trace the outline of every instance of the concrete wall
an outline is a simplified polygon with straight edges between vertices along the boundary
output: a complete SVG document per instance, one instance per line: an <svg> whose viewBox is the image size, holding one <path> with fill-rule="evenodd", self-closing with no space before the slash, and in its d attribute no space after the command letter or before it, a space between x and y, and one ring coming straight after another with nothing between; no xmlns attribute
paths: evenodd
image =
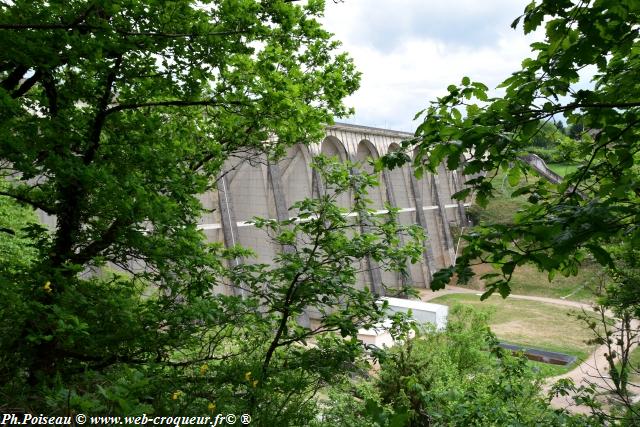
<svg viewBox="0 0 640 427"><path fill-rule="evenodd" d="M218 222L200 224L203 229L221 230L216 236L207 234L207 238L222 240L227 244L238 244L255 249L258 259L238 260L242 262L269 262L275 253L286 248L275 247L263 232L246 223L254 216L283 219L296 216L296 211L289 209L293 203L324 191L324 187L310 166L312 156L321 154L360 163L364 171L371 172L372 168L367 162L391 151L401 149L401 141L411 138L411 134L388 130L345 124L337 124L327 128L327 135L324 140L309 147L297 146L290 148L286 156L276 164L268 164L266 159L229 163L223 173L226 178L218 180L217 190L202 196L202 201L218 201L219 205L214 213L206 217ZM451 228L466 226L464 204L452 199L451 195L460 190L463 177L442 167L436 175L427 175L419 180L414 177L410 164L401 168L380 173L380 187L372 188L369 195L374 207L383 214L386 203L399 208L399 222L405 225L416 224L422 227L427 238L422 262L408 265L409 275L402 277L396 273L385 271L372 260L363 260L357 267L360 271L357 287L369 287L374 292L383 294L382 284L390 288L400 287L403 283L418 287L428 287L434 272L455 262L455 243ZM338 204L348 212L352 207L351 195L344 194L338 200Z"/></svg>

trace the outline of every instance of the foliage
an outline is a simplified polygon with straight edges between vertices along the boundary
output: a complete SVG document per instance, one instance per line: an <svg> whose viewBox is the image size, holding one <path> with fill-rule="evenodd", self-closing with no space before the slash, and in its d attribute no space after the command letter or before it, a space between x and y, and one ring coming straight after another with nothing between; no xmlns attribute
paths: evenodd
<svg viewBox="0 0 640 427"><path fill-rule="evenodd" d="M34 259L37 252L30 237L38 228L38 223L37 218L32 209L28 206L24 206L9 197L4 196L0 196L0 259L3 261L0 265L0 275L4 273L8 273L7 269L19 269L28 267ZM6 189L9 184L2 181L0 184L0 191Z"/></svg>
<svg viewBox="0 0 640 427"><path fill-rule="evenodd" d="M579 317L591 332L593 337L592 342L607 347L604 354L606 361L606 368L599 372L604 381L593 380L591 388L579 390L578 396L589 404L594 412L609 423L618 421L623 425L637 425L640 421L640 412L634 395L636 391L635 379L640 371L640 367L633 356L633 350L637 346L640 333L637 319L640 312L639 290L640 284L640 251L626 243L610 248L615 260L614 266L609 269L610 280L596 308L597 318L584 314ZM603 398L608 395L614 397L603 405Z"/></svg>
<svg viewBox="0 0 640 427"><path fill-rule="evenodd" d="M195 196L211 187L227 156L251 148L272 155L290 144L314 140L333 116L347 112L340 100L357 87L357 76L348 57L332 53L337 45L314 19L322 13L323 1L313 1L301 6L281 1L227 0L213 4L186 1L158 2L121 1L106 5L89 2L16 2L0 5L0 104L0 126L3 175L20 176L3 194L57 217L57 229L50 242L41 248L49 270L35 281L60 282L53 292L54 296L76 266L99 265L106 260L125 267L133 257L152 265L164 264L156 275L169 282L167 268L175 275L194 261L170 254L187 250L197 234L193 224L202 209ZM277 139L278 144L264 144L270 138Z"/></svg>
<svg viewBox="0 0 640 427"><path fill-rule="evenodd" d="M340 425L361 425L353 421L365 417L373 421L370 425L390 426L402 414L408 414L407 424L394 424L412 426L437 425L463 426L472 425L590 425L591 420L585 417L569 415L561 411L552 410L548 405L548 400L542 397L540 380L527 365L526 359L509 355L497 348L495 338L488 328L486 314L458 304L450 312L447 330L421 333L390 350L388 356L382 360L379 378L368 382L376 384L374 391L357 384L354 391L360 400L354 402L349 400L353 412L345 411L342 403L336 410L329 410L329 420Z"/></svg>
<svg viewBox="0 0 640 427"><path fill-rule="evenodd" d="M434 303L450 306L461 304L491 314L489 324L493 333L502 341L526 347L532 347L574 355L580 360L584 360L592 351L594 346L585 342L593 337L591 332L585 328L582 322L575 319L576 315L581 314L582 310L534 301L515 299L503 299L498 296L493 296L481 302L476 294L450 294L433 299ZM535 327L530 327L530 319L535 319ZM589 313L592 321L598 318L593 313ZM574 368L574 365L565 368L563 373ZM557 328L557 324L562 324L563 328Z"/></svg>
<svg viewBox="0 0 640 427"><path fill-rule="evenodd" d="M548 122L540 122L538 132L532 137L531 141L531 145L535 147L550 148L554 148L560 144L562 140L567 137L563 133L554 123Z"/></svg>
<svg viewBox="0 0 640 427"><path fill-rule="evenodd" d="M638 42L640 3L630 0L559 1L533 0L513 25L514 29L521 21L526 34L542 26L545 32L545 40L531 44L536 56L524 60L521 67L499 86L505 90L504 97L488 98L486 85L464 77L460 85L449 85L447 94L421 113L423 120L416 132L416 139L405 143L405 147L416 146L415 168L418 175L428 171L434 172L442 161L452 170L462 166L469 186L475 191L477 203L484 205L494 192L493 175L499 169L506 171L512 186L530 169L520 157L548 121L561 114L571 126L579 124L584 128L576 148L581 165L558 185L539 180L518 189L513 196L527 195L530 205L515 216L514 224L483 227L466 237L467 243L454 268L437 275L431 287L440 289L456 272L461 283L473 275L469 267L473 262L489 262L502 268L500 274L484 277L490 281L487 295L497 290L505 297L510 291L509 281L516 266L531 263L553 276L557 271L567 275L575 274L588 251L603 265L612 265L611 256L602 245L622 237L637 246L640 241L640 186L640 156L638 84L635 77L640 69ZM592 66L595 70L591 88L577 88L582 70Z"/></svg>
<svg viewBox="0 0 640 427"><path fill-rule="evenodd" d="M581 122L576 122L571 125L568 129L567 133L572 139L576 140L580 140L582 135L585 132L584 127Z"/></svg>
<svg viewBox="0 0 640 427"><path fill-rule="evenodd" d="M575 276L556 275L552 280L548 280L548 276L546 272L540 270L533 265L520 265L515 268L510 282L510 286L513 293L521 295L532 295L556 298L568 298L575 301L590 302L595 301L595 296L601 294L605 272L603 268L592 259L586 259ZM514 223L514 213L526 207L528 198L523 195L511 198L512 193L520 187L529 183L522 179L515 188L508 184L508 174L498 173L494 179L495 188L493 195L484 208L475 204L467 209L467 215L473 219L473 223L487 226L494 223L508 225ZM474 289L484 290L486 284L479 277L486 273L499 273L501 267L484 264L471 267L476 274L466 285ZM552 170L562 176L575 170L577 166L570 164L547 164Z"/></svg>
<svg viewBox="0 0 640 427"><path fill-rule="evenodd" d="M560 162L564 160L561 154L556 148L549 148L537 147L533 146L531 147L527 147L526 152L529 153L538 155L541 158L547 163L556 162Z"/></svg>
<svg viewBox="0 0 640 427"><path fill-rule="evenodd" d="M244 263L230 269L222 267L222 260L251 255L247 250L194 241L209 271L203 271L207 278L230 282L246 296L227 296L187 276L178 288L151 286L137 275L107 274L87 278L73 277L48 306L36 298L41 294L51 297L52 290L41 287L34 290L14 282L2 290L19 303L0 311L0 324L3 334L0 372L4 381L0 391L4 404L34 412L58 413L71 411L130 415L161 414L250 413L256 425L306 425L317 413L316 392L352 369L363 354L362 344L354 338L358 329L380 321L384 307L375 303L377 296L356 286L357 264L368 256L387 261L380 268L396 270L406 268L407 259L419 257L422 245L416 230L402 228L386 218L372 215L364 193L376 176L363 173L351 174L353 165L332 163L321 157L314 160L325 181L326 194L296 203L298 217L284 222L255 218L256 225L267 230L274 241L287 247L271 264ZM363 221L352 221L335 203L346 192L353 192ZM33 349L52 343L56 354L40 360ZM299 317L310 310L320 314L313 325L303 326ZM398 236L406 232L406 244L400 247ZM361 232L361 223L366 220L367 233ZM38 374L46 368L47 376Z"/></svg>
<svg viewBox="0 0 640 427"><path fill-rule="evenodd" d="M609 269L609 275L612 280L606 290L605 298L600 302L608 308L615 310L627 310L633 318L640 318L640 249L628 243L624 243L610 248L615 260L613 267Z"/></svg>
<svg viewBox="0 0 640 427"><path fill-rule="evenodd" d="M337 425L348 427L368 427L375 425L390 427L400 427L405 425L408 417L406 411L395 412L390 406L381 404L380 390L376 386L374 378L367 375L361 375L354 378L345 378L330 385L327 391L327 400L322 404L321 417L310 425L314 427Z"/></svg>
<svg viewBox="0 0 640 427"><path fill-rule="evenodd" d="M547 165L551 170L560 176L563 177L572 173L576 171L578 167L578 165L571 163L552 163Z"/></svg>
<svg viewBox="0 0 640 427"><path fill-rule="evenodd" d="M364 349L353 338L358 327L380 320L381 310L368 290L355 288L356 266L366 257L375 258L383 268L401 269L419 256L421 234L416 229L403 229L390 217L370 216L365 190L375 179L319 160L327 191L322 197L297 203L298 221L254 220L284 249L271 266L249 262L230 268L236 258L251 260L251 251L207 243L195 224L203 211L197 196L213 188L229 156L279 156L289 145L317 140L333 117L348 112L340 100L357 88L358 77L348 56L334 53L338 45L316 20L324 8L324 1L245 0L152 2L125 0L113 2L61 1L0 3L0 172L10 180L0 189L2 196L56 217L55 230L34 227L27 242L19 242L20 251L33 251L32 260L12 248L0 276L0 294L7 303L0 308L0 407L50 414L84 412L135 415L143 412L160 414L251 413L256 425L300 425L315 417L317 389L351 368ZM354 193L360 220L354 220L335 206L335 196ZM20 236L26 222L11 206L13 222L2 225L4 234ZM319 322L305 326L299 316L312 309L321 314ZM406 232L408 245L399 248L399 235ZM245 296L225 295L229 285Z"/></svg>
<svg viewBox="0 0 640 427"><path fill-rule="evenodd" d="M566 135L561 128L558 127L559 122L552 123L548 121L541 121L538 126L536 133L530 137L530 146L525 147L525 153L531 153L536 154L542 158L546 162L580 162L584 160L583 155L580 153L579 146L580 135L576 138L572 138Z"/></svg>

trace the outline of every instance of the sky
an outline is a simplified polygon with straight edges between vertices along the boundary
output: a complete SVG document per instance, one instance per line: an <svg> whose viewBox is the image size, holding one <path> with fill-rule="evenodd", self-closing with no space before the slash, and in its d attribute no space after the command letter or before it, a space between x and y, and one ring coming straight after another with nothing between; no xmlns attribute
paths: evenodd
<svg viewBox="0 0 640 427"><path fill-rule="evenodd" d="M464 76L484 83L493 88L519 68L522 60L531 55L530 45L536 35L524 36L521 26L516 30L510 28L511 22L522 13L529 0L346 0L338 2L327 0L325 16L322 21L326 29L335 34L335 38L343 43L342 50L349 52L362 76L359 90L344 102L356 109L355 116L337 121L413 132L419 123L412 120L416 113L428 106L430 101L447 93L446 86L459 83Z"/></svg>

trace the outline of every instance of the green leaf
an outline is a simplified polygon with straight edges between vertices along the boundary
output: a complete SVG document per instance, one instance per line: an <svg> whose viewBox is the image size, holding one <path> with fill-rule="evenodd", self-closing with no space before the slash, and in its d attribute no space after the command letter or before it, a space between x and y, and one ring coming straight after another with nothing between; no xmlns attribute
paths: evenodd
<svg viewBox="0 0 640 427"><path fill-rule="evenodd" d="M501 269L502 273L506 276L508 276L512 274L515 268L516 264L514 261L510 261L505 263L501 266Z"/></svg>
<svg viewBox="0 0 640 427"><path fill-rule="evenodd" d="M451 196L453 199L460 200L464 200L468 197L471 192L471 190L470 188L466 188L466 189L459 191L455 193Z"/></svg>
<svg viewBox="0 0 640 427"><path fill-rule="evenodd" d="M604 249L600 245L590 244L586 246L588 248L595 258L601 265L610 267L611 268L616 267L610 254Z"/></svg>
<svg viewBox="0 0 640 427"><path fill-rule="evenodd" d="M523 16L522 15L518 17L513 21L512 22L510 26L512 29L516 29L519 23Z"/></svg>
<svg viewBox="0 0 640 427"><path fill-rule="evenodd" d="M491 295L495 292L496 288L494 287L490 287L481 295L480 300L483 301L484 301L491 297Z"/></svg>
<svg viewBox="0 0 640 427"><path fill-rule="evenodd" d="M430 285L431 290L435 291L446 288L444 287L448 284L453 276L454 272L454 267L449 267L447 268L441 269L434 273L433 278Z"/></svg>
<svg viewBox="0 0 640 427"><path fill-rule="evenodd" d="M522 186L517 188L511 193L511 197L514 198L531 192L531 186ZM519 179L518 177L518 181L519 183Z"/></svg>
<svg viewBox="0 0 640 427"><path fill-rule="evenodd" d="M500 281L498 285L498 290L500 294L503 299L508 297L511 293L511 289L510 284L504 281Z"/></svg>
<svg viewBox="0 0 640 427"><path fill-rule="evenodd" d="M520 181L521 177L521 171L519 166L514 166L509 170L508 177L508 181L510 186L514 187L518 185Z"/></svg>
<svg viewBox="0 0 640 427"><path fill-rule="evenodd" d="M527 34L531 32L537 28L542 22L544 17L544 11L540 8L536 8L525 14L524 25L524 33Z"/></svg>

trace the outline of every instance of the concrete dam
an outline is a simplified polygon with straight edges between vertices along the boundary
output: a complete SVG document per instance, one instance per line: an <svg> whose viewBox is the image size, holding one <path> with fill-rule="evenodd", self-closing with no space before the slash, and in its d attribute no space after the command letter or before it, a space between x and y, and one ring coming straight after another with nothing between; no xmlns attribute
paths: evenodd
<svg viewBox="0 0 640 427"><path fill-rule="evenodd" d="M289 207L295 202L318 194L318 175L310 167L312 157L320 154L360 163L367 172L373 172L367 161L399 149L402 141L413 137L411 133L347 124L336 124L327 128L324 140L311 146L297 145L290 148L284 158L277 163L269 163L263 158L236 159L227 163L217 182L217 189L201 195L200 200L209 213L202 217L198 225L209 241L224 242L227 247L238 245L253 249L258 257L254 259L233 261L269 263L281 247L269 239L265 231L250 224L253 217L289 220ZM379 177L380 185L369 190L369 197L378 213L384 215L386 203L398 209L398 221L404 225L416 224L423 228L427 237L421 262L409 265L409 277L400 277L397 273L381 270L366 262L361 265L357 286L370 288L373 292L381 293L383 283L387 288L399 287L402 281L416 287L428 287L433 273L440 268L455 264L456 241L455 230L467 225L465 209L468 204L452 199L452 194L460 191L465 180L459 171L448 171L441 165L438 175L427 174L421 179L416 179L409 164L401 168L383 171ZM339 206L349 211L352 202L346 193L338 200Z"/></svg>
<svg viewBox="0 0 640 427"><path fill-rule="evenodd" d="M299 144L290 148L286 156L277 163L269 163L264 156L240 155L228 161L217 180L217 188L198 196L207 213L200 218L198 226L209 242L223 242L228 247L239 245L254 250L257 258L237 259L233 262L256 262L268 264L282 248L270 240L265 231L254 227L251 221L254 217L287 220L291 213L288 208L296 202L320 194L319 175L311 167L311 159L319 154L359 163L365 172L373 172L372 167L367 161L399 149L402 141L412 138L413 134L391 130L340 123L326 128L326 136L321 142L308 146ZM408 277L377 268L374 260L364 260L359 268L357 286L370 288L375 294L384 295L384 288L399 288L402 284L417 287L428 287L435 270L455 264L456 250L455 232L468 224L465 209L468 204L451 198L452 194L460 191L465 180L460 171L449 171L441 164L438 175L425 174L422 179L416 179L409 164L401 168L383 171L378 177L379 186L370 189L368 196L378 214L386 214L385 204L398 208L398 222L403 225L417 225L423 228L426 236L421 262L408 265ZM38 211L41 222L51 229L56 227L56 218ZM348 194L342 194L337 203L349 213L352 203ZM221 292L240 292L237 288L231 286ZM139 264L133 263L131 269L144 268Z"/></svg>

